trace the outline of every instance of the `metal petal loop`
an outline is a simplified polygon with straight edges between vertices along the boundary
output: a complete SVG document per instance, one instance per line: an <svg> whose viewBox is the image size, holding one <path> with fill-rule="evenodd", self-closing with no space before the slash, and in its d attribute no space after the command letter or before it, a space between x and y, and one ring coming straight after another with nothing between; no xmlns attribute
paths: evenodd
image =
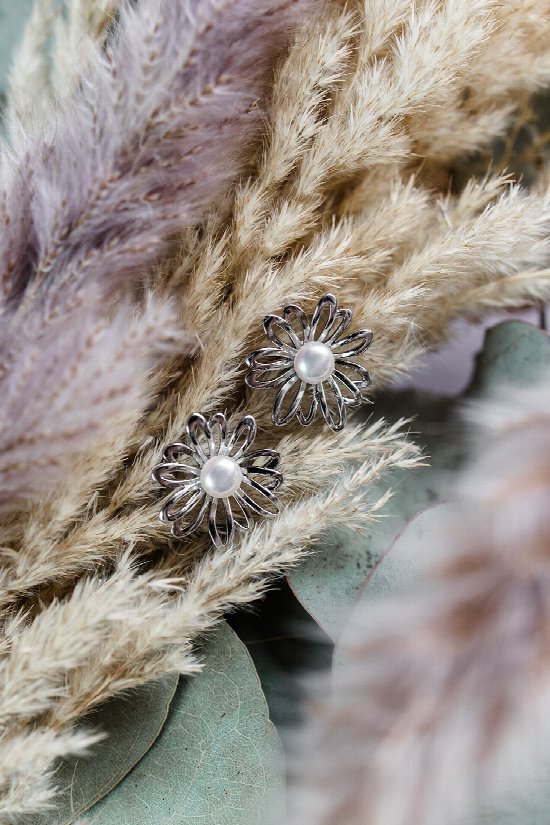
<svg viewBox="0 0 550 825"><path fill-rule="evenodd" d="M184 486L172 494L167 501L161 511L160 520L169 523L181 521L205 495L203 490L198 488L198 482L193 485ZM178 508L174 509L174 505L177 505L182 498L187 500ZM192 493L191 497L188 493Z"/></svg>
<svg viewBox="0 0 550 825"><path fill-rule="evenodd" d="M280 316L274 315L268 315L264 320L264 329L267 337L281 349L289 353L297 350L302 344L289 322ZM277 334L276 326L285 334L289 340L285 341Z"/></svg>
<svg viewBox="0 0 550 825"><path fill-rule="evenodd" d="M328 314L327 319L324 324L322 330L323 331L332 325L338 306L336 297L330 293L321 298L312 316L310 340L316 338L316 334L317 328L324 312L326 310Z"/></svg>
<svg viewBox="0 0 550 825"><path fill-rule="evenodd" d="M169 445L164 449L163 462L152 469L152 477L157 484L169 491L159 514L161 521L170 525L173 536L184 539L200 529L205 520L211 541L218 550L226 550L231 547L236 531L250 528L252 516L274 516L278 511L278 501L274 494L284 480L279 468L281 454L271 449L249 450L256 436L257 426L253 416L247 415L240 420L232 431L228 431L225 415L219 411L208 420L200 413L191 414L185 429L186 439ZM231 479L236 476L237 490Z"/></svg>
<svg viewBox="0 0 550 825"><path fill-rule="evenodd" d="M233 459L237 459L241 457L255 439L257 431L257 427L256 422L253 416L247 415L240 421L234 430L227 444L227 452ZM242 443L240 446L238 441L242 438Z"/></svg>
<svg viewBox="0 0 550 825"><path fill-rule="evenodd" d="M335 342L332 346L335 356L342 358L347 358L359 355L366 351L370 346L373 340L373 333L369 330L364 329L351 334ZM343 349L351 345L350 349Z"/></svg>
<svg viewBox="0 0 550 825"><path fill-rule="evenodd" d="M211 497L205 496L203 500L197 499L189 509L188 514L190 513L194 506L198 503L199 507L192 521L187 524L186 525L184 519L179 519L172 524L172 534L176 537L181 538L189 536L199 528L203 520L211 501Z"/></svg>
<svg viewBox="0 0 550 825"><path fill-rule="evenodd" d="M298 305L290 304L283 309L282 316L270 315L264 319L264 330L274 347L265 347L250 354L245 361L250 370L244 380L251 389L277 389L272 412L272 421L277 426L283 426L296 419L303 425L312 424L320 411L327 425L334 431L341 430L346 422L347 408L358 407L364 400L362 393L370 384L370 377L366 368L352 359L363 354L373 342L373 333L366 328L345 335L352 321L352 311L338 308L337 298L330 292L320 299L309 322L306 314ZM334 359L332 368L323 346L331 349ZM312 347L300 353L300 363L295 359L300 348L306 345ZM319 383L314 383L319 375Z"/></svg>
<svg viewBox="0 0 550 825"><path fill-rule="evenodd" d="M284 409L284 404L286 397L292 389L300 380L296 374L292 372L278 392L275 402L272 414L272 419L274 424L281 426L287 423L295 417L299 408L307 386L302 380L296 390L295 396L291 400L288 409Z"/></svg>
<svg viewBox="0 0 550 825"><path fill-rule="evenodd" d="M186 432L191 442L192 447L202 463L206 462L211 453L212 433L209 425L206 419L202 414L194 413L188 420L186 428Z"/></svg>
<svg viewBox="0 0 550 825"><path fill-rule="evenodd" d="M307 317L304 311L298 306L293 304L289 304L283 310L283 318L292 325L293 320L296 319L300 327L300 331L298 334L301 344L307 342L310 337L310 325Z"/></svg>

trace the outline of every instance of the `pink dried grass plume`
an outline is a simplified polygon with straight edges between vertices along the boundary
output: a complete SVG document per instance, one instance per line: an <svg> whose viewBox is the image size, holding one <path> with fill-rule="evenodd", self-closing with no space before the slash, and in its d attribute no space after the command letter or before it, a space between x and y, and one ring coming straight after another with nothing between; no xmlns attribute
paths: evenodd
<svg viewBox="0 0 550 825"><path fill-rule="evenodd" d="M311 4L311 0L143 0L136 9L126 2L114 37L103 49L90 38L82 44L82 61L87 68L79 90L62 107L47 129L21 133L15 153L3 149L0 211L3 227L0 239L3 291L15 301L32 282L50 307L60 287L75 290L91 278L110 292L160 254L170 233L198 222L241 175L250 145L262 125L262 112L258 104L271 68L289 36L291 27Z"/></svg>
<svg viewBox="0 0 550 825"><path fill-rule="evenodd" d="M150 395L150 371L166 354L189 350L192 341L178 330L175 313L172 305L150 298L142 312L127 304L120 306L109 319L105 318L93 290L88 289L83 304L71 307L68 317L62 312L42 330L38 318L21 327L16 314L4 313L0 330L0 411L0 511L20 506L51 490L69 470L79 471L73 464L95 443L113 443L113 450L135 424Z"/></svg>
<svg viewBox="0 0 550 825"><path fill-rule="evenodd" d="M95 439L110 441L120 421L135 422L148 401L147 374L178 325L174 310L151 302L140 320L132 321L130 305L113 311L108 328L103 328L113 292L146 274L174 231L197 223L227 192L246 166L246 153L262 126L260 100L269 72L310 0L145 0L136 8L125 2L116 30L104 48L90 37L82 42L82 65L87 68L77 91L65 100L47 125L22 129L14 151L4 145L0 159L0 456L0 508L13 508L42 494ZM189 337L180 336L180 356L189 353Z"/></svg>
<svg viewBox="0 0 550 825"><path fill-rule="evenodd" d="M550 377L535 391L522 393L514 404L510 390L492 406L475 408L474 418L485 423L482 454L461 477L456 504L442 506L425 515L424 529L413 535L411 529L400 538L401 564L422 569L421 582L401 594L361 600L343 637L334 676L332 700L322 702L301 737L294 777L294 822L309 825L449 825L476 820L483 809L529 793L540 772L549 766L550 702L550 460Z"/></svg>

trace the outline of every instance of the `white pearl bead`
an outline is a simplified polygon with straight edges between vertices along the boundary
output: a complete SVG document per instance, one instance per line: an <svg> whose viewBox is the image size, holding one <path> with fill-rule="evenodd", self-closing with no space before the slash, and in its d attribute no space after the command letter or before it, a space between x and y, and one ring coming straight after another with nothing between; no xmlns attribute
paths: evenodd
<svg viewBox="0 0 550 825"><path fill-rule="evenodd" d="M235 460L228 456L221 455L217 455L208 459L202 467L200 477L200 482L203 489L207 494L216 498L226 497L233 494L239 489L242 479L242 471L239 465Z"/></svg>
<svg viewBox="0 0 550 825"><path fill-rule="evenodd" d="M333 352L329 346L321 342L314 341L305 344L298 349L294 359L294 369L299 378L310 384L317 384L328 378L332 373L334 369L335 363Z"/></svg>

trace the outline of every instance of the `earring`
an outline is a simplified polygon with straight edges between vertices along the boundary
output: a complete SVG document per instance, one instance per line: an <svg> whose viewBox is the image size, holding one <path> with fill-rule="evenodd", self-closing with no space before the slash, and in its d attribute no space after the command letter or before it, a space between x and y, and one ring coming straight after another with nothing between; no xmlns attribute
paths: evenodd
<svg viewBox="0 0 550 825"><path fill-rule="evenodd" d="M246 384L253 389L279 387L272 413L272 422L279 427L296 418L305 426L316 418L319 408L327 425L334 431L342 430L346 421L346 407L358 407L363 401L362 390L369 386L370 378L366 369L351 359L367 350L373 339L373 332L364 329L342 337L352 320L352 312L347 309L339 309L335 295L327 294L318 303L310 322L303 310L294 304L284 307L283 316L269 315L264 318L265 334L275 346L259 349L248 356L246 363L251 370L245 377Z"/></svg>
<svg viewBox="0 0 550 825"><path fill-rule="evenodd" d="M246 415L231 432L227 432L226 417L218 412L208 422L202 414L194 413L188 420L185 432L185 441L171 444L164 451L163 462L154 468L151 476L161 486L171 491L160 512L160 520L171 525L172 535L184 538L199 529L207 513L209 535L217 549L226 549L231 546L236 529L245 530L250 528L250 515L275 516L279 513L279 502L274 493L282 483L284 477L278 470L281 455L275 450L265 449L248 452L256 436L257 426L253 416Z"/></svg>

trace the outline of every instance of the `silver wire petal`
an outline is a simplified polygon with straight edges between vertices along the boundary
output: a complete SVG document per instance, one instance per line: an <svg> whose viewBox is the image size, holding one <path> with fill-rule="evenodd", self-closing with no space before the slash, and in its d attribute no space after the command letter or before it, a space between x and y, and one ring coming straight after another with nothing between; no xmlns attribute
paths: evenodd
<svg viewBox="0 0 550 825"><path fill-rule="evenodd" d="M186 525L183 518L176 521L172 524L172 534L178 538L183 538L188 536L195 532L199 527L203 520L206 512L213 497L205 495L204 499L192 521ZM201 499L197 499L195 503L199 503ZM189 513L192 509L191 507Z"/></svg>
<svg viewBox="0 0 550 825"><path fill-rule="evenodd" d="M334 370L332 378L335 383L338 382L351 394L347 397L339 386L338 388L342 394L345 404L350 407L356 407L361 405L362 401L362 396L360 387L349 378L342 372L338 370Z"/></svg>
<svg viewBox="0 0 550 825"><path fill-rule="evenodd" d="M302 344L288 321L281 317L276 315L269 315L264 318L264 330L267 337L281 349L289 354L296 351ZM288 337L288 341L283 341L273 327L278 326Z"/></svg>
<svg viewBox="0 0 550 825"><path fill-rule="evenodd" d="M257 514L266 517L273 517L279 514L279 501L272 491L252 479L245 476L242 483L253 491L254 495L250 495L241 488L235 495L245 503L248 508ZM265 501L272 509L268 509L259 501ZM258 497L263 497L258 501Z"/></svg>
<svg viewBox="0 0 550 825"><path fill-rule="evenodd" d="M218 454L225 450L225 446L227 434L227 424L225 415L221 411L212 416L209 422L209 427L211 432L210 447L210 456Z"/></svg>
<svg viewBox="0 0 550 825"><path fill-rule="evenodd" d="M206 462L211 453L212 435L209 425L205 417L199 413L194 413L189 417L186 427L186 432L198 457L202 464ZM207 443L206 448L201 444L200 439L201 434Z"/></svg>
<svg viewBox="0 0 550 825"><path fill-rule="evenodd" d="M352 318L352 314L350 310L344 309L339 309L335 314L332 323L326 326L325 329L317 340L331 346L347 328L351 322Z"/></svg>
<svg viewBox="0 0 550 825"><path fill-rule="evenodd" d="M313 313L310 331L310 340L314 339L324 310L327 309L328 313L327 319L323 326L322 332L332 325L337 308L337 299L333 294L329 293L320 299Z"/></svg>
<svg viewBox="0 0 550 825"><path fill-rule="evenodd" d="M292 372L277 394L272 413L272 421L277 426L282 426L286 424L295 417L300 407L301 402L307 386L306 382L300 380L298 376ZM282 408L286 397L291 389L299 380L300 385L286 412L282 412Z"/></svg>
<svg viewBox="0 0 550 825"><path fill-rule="evenodd" d="M318 398L317 387L312 385L311 400L309 410L305 415L302 408L298 409L297 415L298 421L303 425L309 425L316 419L319 403Z"/></svg>
<svg viewBox="0 0 550 825"><path fill-rule="evenodd" d="M208 530L213 543L217 549L224 550L230 548L233 538L235 525L230 504L227 498L213 498L210 506L208 520ZM218 526L218 515L217 510L220 502L224 510L222 517L222 530Z"/></svg>
<svg viewBox="0 0 550 825"><path fill-rule="evenodd" d="M200 472L200 467L187 464L182 464L178 462L165 462L155 467L152 473L152 477L159 485L167 488L178 487L188 482L194 477L198 476ZM185 478L178 478L178 474L186 474Z"/></svg>
<svg viewBox="0 0 550 825"><path fill-rule="evenodd" d="M227 444L227 452L233 459L238 460L253 442L255 439L257 431L257 425L254 417L248 414L237 424ZM242 443L239 446L239 440L244 436Z"/></svg>
<svg viewBox="0 0 550 825"><path fill-rule="evenodd" d="M373 340L373 334L371 330L364 329L351 334L333 343L332 347L335 357L344 358L356 356L361 354L369 348ZM348 346L350 344L354 345L350 350L342 350L339 348Z"/></svg>
<svg viewBox="0 0 550 825"><path fill-rule="evenodd" d="M266 371L253 370L245 376L245 381L250 388L254 389L261 388L276 387L283 383L289 377L294 374L294 368L287 365L286 372L281 372L273 378L267 379L262 379L261 377Z"/></svg>
<svg viewBox="0 0 550 825"><path fill-rule="evenodd" d="M371 382L370 376L367 370L361 365L343 358L336 358L335 363L342 371L346 370L352 374L346 376L362 390L367 388ZM353 373L356 373L356 377L353 376Z"/></svg>
<svg viewBox="0 0 550 825"><path fill-rule="evenodd" d="M274 370L285 367L293 361L293 355L287 353L278 348L270 348L266 347L252 352L245 360L246 365L253 370L262 371ZM269 360L273 357L273 361Z"/></svg>
<svg viewBox="0 0 550 825"><path fill-rule="evenodd" d="M233 495L232 498L232 512L235 528L242 531L249 529L251 524L248 512L237 496Z"/></svg>
<svg viewBox="0 0 550 825"><path fill-rule="evenodd" d="M254 466L247 468L247 477L257 475L266 477L264 481L260 483L268 489L274 491L280 487L283 481L283 476L281 472L267 467L256 467Z"/></svg>
<svg viewBox="0 0 550 825"><path fill-rule="evenodd" d="M301 340L301 344L308 342L310 334L310 325L306 314L298 305L290 304L283 309L283 317L292 327L292 319L297 319L301 327L301 331L300 336Z"/></svg>
<svg viewBox="0 0 550 825"><path fill-rule="evenodd" d="M333 379L329 378L327 382L329 385L336 402L336 417L333 416L330 406L327 400L323 384L316 386L316 392L324 419L332 431L341 431L345 425L346 419L346 407L343 396Z"/></svg>
<svg viewBox="0 0 550 825"><path fill-rule="evenodd" d="M168 445L165 449L163 457L166 462L174 462L178 461L179 457L183 455L190 457L194 457L194 451L186 444L179 442Z"/></svg>
<svg viewBox="0 0 550 825"><path fill-rule="evenodd" d="M179 488L167 500L162 508L160 515L160 520L166 523L172 523L181 519L190 512L203 495L205 495L197 478L197 480ZM174 505L178 504L181 500L187 498L187 501L177 509L173 510Z"/></svg>
<svg viewBox="0 0 550 825"><path fill-rule="evenodd" d="M264 448L248 453L241 459L240 464L243 469L247 469L256 462L257 459L266 458L267 460L263 466L267 467L271 469L276 469L280 463L280 453L272 449Z"/></svg>

